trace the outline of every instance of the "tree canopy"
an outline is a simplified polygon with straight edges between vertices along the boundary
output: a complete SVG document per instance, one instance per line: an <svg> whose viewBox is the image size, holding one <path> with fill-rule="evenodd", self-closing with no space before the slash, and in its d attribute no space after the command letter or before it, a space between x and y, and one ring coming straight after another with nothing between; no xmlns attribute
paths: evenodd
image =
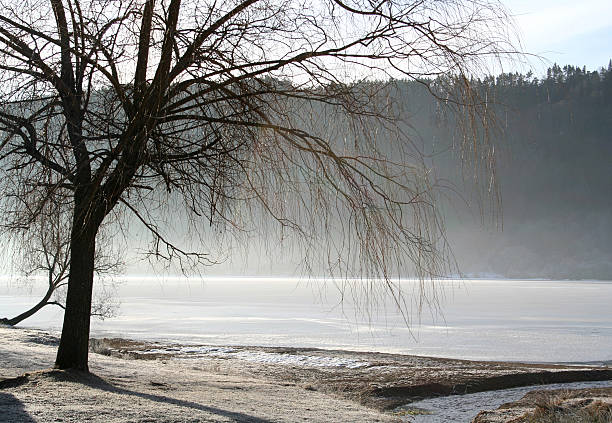
<svg viewBox="0 0 612 423"><path fill-rule="evenodd" d="M130 213L150 231L154 240L152 253L160 257L210 262L206 251L188 249L162 232L156 223L157 206L170 203L175 214L187 216L195 229L201 225L239 230L264 215L282 230L297 232L309 245L324 245L332 270L337 262L364 276L383 276L383 284L401 307L401 299L387 276L394 270L409 262L419 277L438 277L444 262L443 234L430 181L420 153L396 124L395 108L379 95L382 83L356 84L358 80L447 76L428 89L459 113L465 126L462 144L476 163L490 163L489 138L481 128L488 126L488 115L470 84L470 75L513 50L507 28L508 18L499 4L480 1L288 1L257 0L214 2L203 0L136 1L120 0L3 0L0 15L0 112L3 226L13 232L28 231L50 201L60 205L56 212L70 214L70 263L64 323L56 367L86 369L96 237L103 222L116 220L121 213ZM344 255L351 257L357 266L341 264ZM452 81L452 91L441 81Z"/></svg>

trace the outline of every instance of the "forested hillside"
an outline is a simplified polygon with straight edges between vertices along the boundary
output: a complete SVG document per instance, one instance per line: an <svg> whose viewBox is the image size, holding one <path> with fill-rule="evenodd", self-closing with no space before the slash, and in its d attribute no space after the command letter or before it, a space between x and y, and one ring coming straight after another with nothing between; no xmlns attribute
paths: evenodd
<svg viewBox="0 0 612 423"><path fill-rule="evenodd" d="M491 187L486 172L477 172L477 184L472 166L459 157L475 153L468 146L462 150L462 133L453 114L445 106L444 90L455 85L450 81L422 81L362 82L353 88L373 95L372 99L396 114L401 121L400 128L409 138L416 165L431 168L428 176L439 194L439 206L445 222L449 242L461 273L475 277L546 278L557 279L612 279L612 62L597 72L571 66L553 66L544 78L513 73L472 81L482 101L495 110L496 121L488 127L496 152L496 183L500 193L500 204L495 208L496 197L482 194ZM212 269L219 274L294 274L305 255L297 244L282 250L282 260L266 249L277 251L273 241L260 246L256 241L243 249L232 250L231 260ZM297 98L312 127L305 128L312 133L343 134L347 124L326 111ZM316 256L308 270L312 274L326 274L328 262ZM382 125L371 132L378 134L378 148L385 149L393 148ZM305 125L299 116L292 116L295 126ZM401 275L412 274L409 269L399 269ZM269 227L255 228L265 234ZM337 136L338 142L348 142L343 137ZM377 125L365 119L367 125Z"/></svg>
<svg viewBox="0 0 612 423"><path fill-rule="evenodd" d="M554 65L541 80L530 74L509 73L476 82L483 96L498 108L497 124L502 133L497 156L498 182L502 196L503 228L501 232L491 225L483 229L479 224L479 210L473 207L470 215L463 209L449 209L447 222L450 240L461 268L465 273L478 276L497 275L505 277L594 279L612 279L612 60L608 66L597 71L588 71L584 68ZM459 173L440 168L441 173L457 181ZM438 168L448 166L449 161L443 158L437 163Z"/></svg>

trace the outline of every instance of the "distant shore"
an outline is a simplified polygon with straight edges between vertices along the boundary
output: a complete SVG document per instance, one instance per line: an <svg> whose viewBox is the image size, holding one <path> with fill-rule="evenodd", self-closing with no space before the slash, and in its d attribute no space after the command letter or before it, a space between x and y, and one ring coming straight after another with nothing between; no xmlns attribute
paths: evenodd
<svg viewBox="0 0 612 423"><path fill-rule="evenodd" d="M303 348L190 346L118 339L96 339L91 341L91 370L94 375L83 381L61 372L39 372L52 366L57 342L57 337L43 331L1 327L0 332L0 381L0 401L14 411L30 415L33 419L16 421L53 421L50 416L62 419L79 416L77 420L91 418L95 421L114 421L158 419L168 406L181 415L195 408L202 417L192 421L393 421L398 417L391 411L396 407L418 399L434 396L474 392L537 384L595 380L612 380L612 370L608 368L457 360L403 355ZM65 392L66 404L57 409L51 409L56 390ZM95 420L106 413L128 413L115 420ZM87 406L82 404L84 394L78 383L85 384L85 389L96 401L86 400ZM140 399L135 402L130 400L126 410L126 395ZM226 410L224 415L215 414L212 409ZM27 372L31 373L26 379L14 379Z"/></svg>

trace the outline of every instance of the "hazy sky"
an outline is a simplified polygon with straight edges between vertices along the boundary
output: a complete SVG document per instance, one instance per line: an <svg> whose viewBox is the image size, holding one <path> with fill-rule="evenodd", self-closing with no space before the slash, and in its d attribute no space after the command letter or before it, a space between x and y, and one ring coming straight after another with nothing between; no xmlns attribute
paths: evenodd
<svg viewBox="0 0 612 423"><path fill-rule="evenodd" d="M561 64L586 65L588 69L593 70L601 66L606 65L612 56L612 1L608 0L502 0L514 17L519 30L524 50L542 56L550 62L543 65L539 64L537 60L532 60L531 64L536 68L543 69L555 62Z"/></svg>

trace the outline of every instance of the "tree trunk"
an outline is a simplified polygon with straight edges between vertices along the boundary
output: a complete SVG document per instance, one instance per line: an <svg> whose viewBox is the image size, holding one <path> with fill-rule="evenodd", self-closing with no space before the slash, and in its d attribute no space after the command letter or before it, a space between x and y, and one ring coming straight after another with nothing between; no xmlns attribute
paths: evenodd
<svg viewBox="0 0 612 423"><path fill-rule="evenodd" d="M66 303L62 333L56 359L55 367L61 369L74 369L88 372L88 350L94 270L95 238L99 224L94 223L91 219L84 220L78 218L87 214L75 207L75 216L71 233L71 254Z"/></svg>
<svg viewBox="0 0 612 423"><path fill-rule="evenodd" d="M49 284L49 287L45 295L41 301L34 306L28 310L13 318L9 319L0 319L0 323L6 324L12 326L17 324L34 314L42 308L47 305L50 298L54 291L55 287L51 284Z"/></svg>

